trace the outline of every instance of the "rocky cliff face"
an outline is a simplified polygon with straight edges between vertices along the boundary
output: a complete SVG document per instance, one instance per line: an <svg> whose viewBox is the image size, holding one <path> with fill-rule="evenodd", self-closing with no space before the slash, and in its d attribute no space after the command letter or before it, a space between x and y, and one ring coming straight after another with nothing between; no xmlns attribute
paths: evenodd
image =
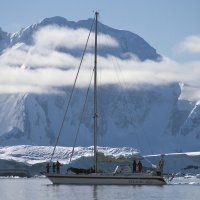
<svg viewBox="0 0 200 200"><path fill-rule="evenodd" d="M182 101L178 99L181 92L180 88L178 84L171 84L173 85L147 88L136 90L122 90L115 86L104 86L99 89L100 97L99 96L98 139L98 146L118 146L116 147L131 146L141 150L146 153L153 152L166 152L197 151L199 147L199 127L198 118L199 105L194 103ZM0 131L1 145L15 145L20 144L43 145L53 145L57 136L58 131L64 112L64 106L66 108L65 95L45 95L28 94L24 95L1 95L1 122ZM83 105L86 89L77 89L73 98L60 139L59 144L62 145L72 146L80 119L80 115ZM90 98L86 106L80 129L77 145L82 146L90 146L92 142L92 101ZM70 88L66 91L69 95Z"/></svg>
<svg viewBox="0 0 200 200"><path fill-rule="evenodd" d="M0 28L0 52L1 52L6 48L7 48L10 43L10 34L9 34L5 32Z"/></svg>

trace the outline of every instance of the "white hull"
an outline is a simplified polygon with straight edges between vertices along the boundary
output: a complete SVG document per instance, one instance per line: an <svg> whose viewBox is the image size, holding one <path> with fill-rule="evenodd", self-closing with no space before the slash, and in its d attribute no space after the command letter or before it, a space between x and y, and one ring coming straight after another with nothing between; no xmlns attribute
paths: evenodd
<svg viewBox="0 0 200 200"><path fill-rule="evenodd" d="M144 174L140 173L142 174L122 175L117 175L109 174L111 175L98 174L82 175L54 174L46 174L46 177L54 184L68 184L87 185L165 185L166 183L163 177L157 176L153 176L149 174Z"/></svg>

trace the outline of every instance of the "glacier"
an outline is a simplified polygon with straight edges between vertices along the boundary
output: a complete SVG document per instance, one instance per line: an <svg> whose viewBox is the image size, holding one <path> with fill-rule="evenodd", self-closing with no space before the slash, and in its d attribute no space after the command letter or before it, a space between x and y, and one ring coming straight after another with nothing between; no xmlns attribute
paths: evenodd
<svg viewBox="0 0 200 200"><path fill-rule="evenodd" d="M46 165L50 160L53 149L53 146L43 146L21 145L14 146L10 146L0 147L0 174L2 170L26 170L30 176L42 175L39 173L46 170ZM164 172L176 175L176 177L182 177L186 175L199 175L200 171L200 152L186 152L182 153L177 153L165 154L165 159ZM58 146L52 161L59 160L62 164L61 170L66 173L67 167L72 166L86 168L90 167L93 162L92 153L93 155L93 147L76 147L75 149L73 158L71 163L69 163L72 147L66 147ZM132 156L134 154L141 154L136 149L124 147L124 148L98 147L99 151L107 155L111 155L115 157L122 155ZM159 162L160 155L145 155L142 161L144 167L151 169ZM104 162L99 164L100 169L106 171L114 171L117 165L122 163L106 163ZM131 161L126 163L127 164L132 165Z"/></svg>

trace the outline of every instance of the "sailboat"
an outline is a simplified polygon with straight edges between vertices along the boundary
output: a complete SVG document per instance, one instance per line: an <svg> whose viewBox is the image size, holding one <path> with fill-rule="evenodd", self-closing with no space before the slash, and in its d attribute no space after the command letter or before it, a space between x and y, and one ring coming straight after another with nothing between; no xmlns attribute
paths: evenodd
<svg viewBox="0 0 200 200"><path fill-rule="evenodd" d="M140 156L135 155L128 159L135 163L132 167L123 165L117 167L114 172L103 172L98 169L98 162L103 161L110 161L117 162L127 161L125 157L116 158L116 159L112 156L106 156L101 153L97 151L97 32L98 16L98 12L95 12L95 45L94 68L94 112L94 128L93 132L94 158L94 166L88 170L84 169L73 168L69 168L65 174L45 173L45 176L54 184L62 184L97 185L165 185L166 183L162 173L164 160L162 156L159 164L155 170L145 172L141 170L136 169L136 162L140 162L143 158Z"/></svg>

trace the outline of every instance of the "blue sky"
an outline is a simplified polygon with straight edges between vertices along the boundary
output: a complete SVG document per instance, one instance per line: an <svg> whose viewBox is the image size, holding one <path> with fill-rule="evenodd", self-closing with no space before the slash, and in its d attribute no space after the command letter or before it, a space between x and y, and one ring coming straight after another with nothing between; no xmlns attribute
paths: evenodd
<svg viewBox="0 0 200 200"><path fill-rule="evenodd" d="M199 20L200 18L200 0L120 0L44 0L19 0L15 1L11 0L0 0L1 4L0 9L0 27L7 32L14 32L22 28L37 22L47 17L58 16L63 16L69 20L76 21L83 19L86 19L93 16L93 10L98 10L100 13L100 18L101 22L117 29L123 29L132 31L142 37L160 53L180 62L191 61L189 60L199 59L200 53L183 53L179 54L174 51L174 47L187 37L192 35L199 36L200 32Z"/></svg>
<svg viewBox="0 0 200 200"><path fill-rule="evenodd" d="M0 0L0 26L4 31L11 32L19 31L23 27L29 26L42 20L47 17L60 16L64 17L72 21L76 21L93 17L94 15L93 11L98 10L100 14L100 21L105 24L114 28L128 30L141 36L163 56L162 62L157 63L148 61L144 62L135 61L134 59L126 61L116 58L122 67L127 81L135 85L140 85L144 83L159 84L175 82L184 83L193 87L186 90L183 96L185 99L200 100L200 81L199 77L200 71L200 28L199 24L200 14L200 0L98 0L15 0ZM5 66L0 69L0 93L11 92L43 92L50 88L57 86L70 84L79 62L79 58L73 57L69 54L64 55L56 50L56 48L49 49L48 43L53 41L53 44L63 46L58 42L66 41L66 32L63 30L51 30L51 33L45 29L38 32L34 46L29 46L7 49L0 57L0 65ZM115 79L110 80L113 73L112 68L104 74L104 82L115 83ZM65 74L60 70L59 65L67 67L66 63L73 66L73 70ZM113 63L111 58L101 58L102 65L112 67ZM42 66L44 67L32 71L23 69L30 66ZM70 35L70 41L76 41L77 37L72 39ZM21 68L13 68L13 66L21 66ZM64 33L65 38L59 38ZM84 75L88 74L86 70ZM78 30L76 34L80 34ZM8 79L8 76L13 78ZM83 78L83 81L88 79ZM38 79L43 81L38 82ZM81 35L80 38L84 39ZM44 79L44 73L46 78Z"/></svg>

